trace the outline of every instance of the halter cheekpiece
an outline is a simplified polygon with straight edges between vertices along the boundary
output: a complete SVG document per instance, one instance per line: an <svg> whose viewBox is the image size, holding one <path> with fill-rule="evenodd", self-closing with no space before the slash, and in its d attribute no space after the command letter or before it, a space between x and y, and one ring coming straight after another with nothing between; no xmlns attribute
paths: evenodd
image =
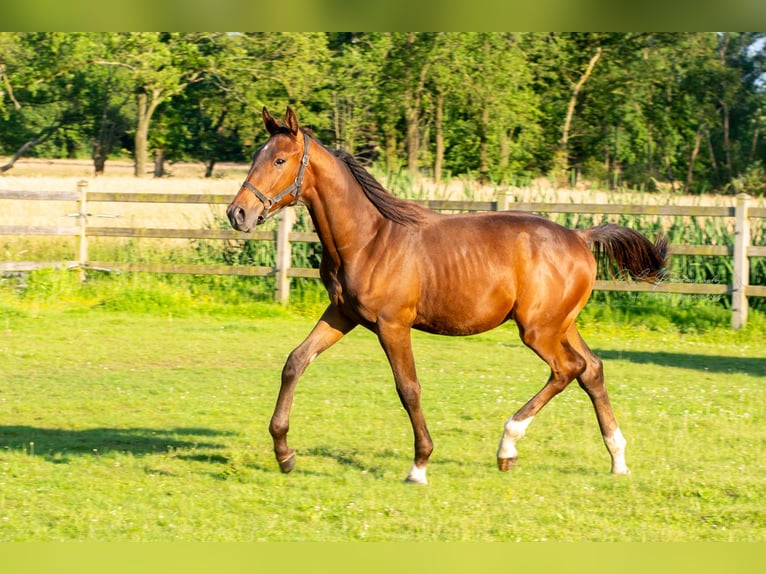
<svg viewBox="0 0 766 574"><path fill-rule="evenodd" d="M293 205L297 203L299 199L304 173L309 161L309 150L310 138L303 132L304 144L304 151L298 173L293 183L278 194L272 198L267 197L251 183L247 180L243 181L243 186L249 189L264 206L263 212L258 218L260 224L280 211L279 210L269 213L272 206L278 203L287 195L292 194L294 199L289 205Z"/></svg>

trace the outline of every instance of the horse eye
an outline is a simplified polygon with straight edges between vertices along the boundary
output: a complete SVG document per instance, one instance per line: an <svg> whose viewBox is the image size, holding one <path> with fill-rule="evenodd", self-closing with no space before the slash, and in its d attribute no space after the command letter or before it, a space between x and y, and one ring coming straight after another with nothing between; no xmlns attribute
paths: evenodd
<svg viewBox="0 0 766 574"><path fill-rule="evenodd" d="M284 164L285 162L286 161L282 158L277 158L274 163L276 164L274 165L280 166Z"/></svg>

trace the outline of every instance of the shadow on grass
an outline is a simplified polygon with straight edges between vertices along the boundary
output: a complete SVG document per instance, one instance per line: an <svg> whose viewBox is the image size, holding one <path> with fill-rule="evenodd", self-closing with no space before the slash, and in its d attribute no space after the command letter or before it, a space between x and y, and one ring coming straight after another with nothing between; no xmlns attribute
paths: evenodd
<svg viewBox="0 0 766 574"><path fill-rule="evenodd" d="M377 478L383 477L383 469L375 466L369 466L362 461L355 451L350 451L338 448L323 446L313 447L304 451L305 456L312 456L333 459L339 464L360 471L364 471Z"/></svg>
<svg viewBox="0 0 766 574"><path fill-rule="evenodd" d="M766 376L766 359L760 358L721 356L666 352L662 351L629 351L594 349L594 353L604 360L624 360L639 364L652 364L662 366L691 369L716 373L742 373L753 376L762 377Z"/></svg>
<svg viewBox="0 0 766 574"><path fill-rule="evenodd" d="M202 428L175 428L171 429L127 428L55 429L26 426L0 426L0 449L16 451L20 450L29 455L40 456L52 462L66 462L71 455L98 455L110 452L124 452L138 456L165 452L181 449L200 449L213 450L222 449L226 446L212 440L216 437L231 436L231 433Z"/></svg>

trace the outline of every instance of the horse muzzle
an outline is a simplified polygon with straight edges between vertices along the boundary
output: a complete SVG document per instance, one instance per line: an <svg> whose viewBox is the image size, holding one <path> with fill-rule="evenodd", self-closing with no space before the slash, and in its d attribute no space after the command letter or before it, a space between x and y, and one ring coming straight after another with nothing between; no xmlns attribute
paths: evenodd
<svg viewBox="0 0 766 574"><path fill-rule="evenodd" d="M256 205L249 211L242 206L232 203L226 210L227 216L231 225L235 230L243 232L249 232L257 225L265 222L264 205Z"/></svg>

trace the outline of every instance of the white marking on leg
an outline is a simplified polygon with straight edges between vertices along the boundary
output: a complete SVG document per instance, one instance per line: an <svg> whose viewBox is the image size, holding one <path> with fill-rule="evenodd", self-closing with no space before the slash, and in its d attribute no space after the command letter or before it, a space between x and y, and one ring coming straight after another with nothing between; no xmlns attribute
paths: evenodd
<svg viewBox="0 0 766 574"><path fill-rule="evenodd" d="M308 363L309 364L310 364L317 358L318 354L319 353L315 353L309 358Z"/></svg>
<svg viewBox="0 0 766 574"><path fill-rule="evenodd" d="M612 467L611 472L614 474L631 474L626 464L625 457L625 449L627 442L618 427L611 437L604 437L604 441L612 459Z"/></svg>
<svg viewBox="0 0 766 574"><path fill-rule="evenodd" d="M426 472L426 467L419 467L413 464L413 465L408 475L406 480L411 483L427 485Z"/></svg>
<svg viewBox="0 0 766 574"><path fill-rule="evenodd" d="M524 436L527 428L534 417L530 417L520 421L514 420L512 416L506 421L503 434L498 448L497 459L509 459L517 457L518 453L516 449L516 442Z"/></svg>

